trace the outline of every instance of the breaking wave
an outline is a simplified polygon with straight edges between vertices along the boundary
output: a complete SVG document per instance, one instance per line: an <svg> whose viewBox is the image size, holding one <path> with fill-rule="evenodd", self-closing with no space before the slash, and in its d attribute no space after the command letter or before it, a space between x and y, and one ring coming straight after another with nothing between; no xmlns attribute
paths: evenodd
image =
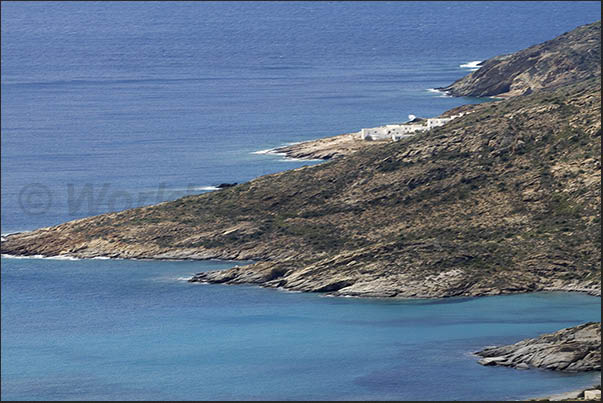
<svg viewBox="0 0 603 403"><path fill-rule="evenodd" d="M451 98L452 96L443 91L434 88L430 88L426 91L434 93L439 94L439 97L444 98Z"/></svg>
<svg viewBox="0 0 603 403"><path fill-rule="evenodd" d="M469 69L473 71L477 70L480 68L479 64L483 61L473 61L459 65L460 68Z"/></svg>

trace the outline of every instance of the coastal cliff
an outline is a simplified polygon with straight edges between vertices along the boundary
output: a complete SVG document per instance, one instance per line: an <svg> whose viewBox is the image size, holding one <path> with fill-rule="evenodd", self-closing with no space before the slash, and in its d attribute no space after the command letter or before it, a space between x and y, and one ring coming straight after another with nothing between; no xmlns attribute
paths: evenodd
<svg viewBox="0 0 603 403"><path fill-rule="evenodd" d="M601 73L600 63L601 55L601 21L579 27L553 39L510 55L496 56L481 63L478 70L458 80L448 87L437 88L454 96L484 97L489 96L505 97L526 94L543 89L550 89L569 84L593 77L599 77Z"/></svg>
<svg viewBox="0 0 603 403"><path fill-rule="evenodd" d="M535 338L524 340L511 345L487 348L475 353L483 358L478 363L488 366L506 366L521 369L538 368L568 372L601 371L601 322L590 322L578 326L564 329L549 334L545 334Z"/></svg>

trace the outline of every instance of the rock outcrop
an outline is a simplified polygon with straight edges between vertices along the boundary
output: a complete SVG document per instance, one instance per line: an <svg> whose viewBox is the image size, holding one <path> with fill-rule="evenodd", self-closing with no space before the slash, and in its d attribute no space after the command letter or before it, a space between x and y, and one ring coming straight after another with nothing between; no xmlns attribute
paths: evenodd
<svg viewBox="0 0 603 403"><path fill-rule="evenodd" d="M332 158L345 156L370 146L375 145L375 143L364 141L359 138L359 133L350 133L346 134L318 139L281 147L272 150L272 153L281 154L289 158L302 159L318 159L327 160Z"/></svg>
<svg viewBox="0 0 603 403"><path fill-rule="evenodd" d="M553 333L542 335L536 338L524 340L512 345L487 348L475 353L483 358L477 362L483 365L509 366L519 369L539 368L560 371L572 372L591 371L601 371L601 322L590 322L576 327L563 329Z"/></svg>
<svg viewBox="0 0 603 403"><path fill-rule="evenodd" d="M481 63L479 69L464 77L447 87L438 88L452 95L476 97L497 96L502 97L526 94L543 89L550 89L569 84L593 77L598 77L601 73L600 65L601 53L601 21L595 23L579 27L556 38L513 54L494 57Z"/></svg>

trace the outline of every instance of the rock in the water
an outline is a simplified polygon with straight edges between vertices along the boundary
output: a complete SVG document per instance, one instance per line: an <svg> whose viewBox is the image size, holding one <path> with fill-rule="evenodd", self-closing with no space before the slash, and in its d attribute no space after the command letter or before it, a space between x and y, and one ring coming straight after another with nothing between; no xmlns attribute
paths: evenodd
<svg viewBox="0 0 603 403"><path fill-rule="evenodd" d="M554 333L542 335L536 338L524 340L512 345L487 348L476 353L483 358L477 362L482 365L493 365L508 366L520 369L527 369L532 367L571 372L592 371L601 370L601 322L590 322L576 327L563 329Z"/></svg>

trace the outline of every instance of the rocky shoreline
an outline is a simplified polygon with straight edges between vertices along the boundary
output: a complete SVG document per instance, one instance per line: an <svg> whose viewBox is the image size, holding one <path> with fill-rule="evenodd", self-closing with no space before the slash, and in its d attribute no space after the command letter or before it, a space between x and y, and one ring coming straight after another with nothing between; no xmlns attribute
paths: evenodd
<svg viewBox="0 0 603 403"><path fill-rule="evenodd" d="M250 283L289 290L326 293L342 296L412 298L494 295L551 290L580 291L600 296L600 141L600 77L575 82L553 90L540 90L500 101L464 106L441 115L469 112L445 125L396 141L357 141L352 133L275 149L292 158L318 158L330 161L261 177L242 184L224 184L220 191L185 197L177 200L68 222L57 226L6 236L1 243L2 254L31 256L35 255L86 258L102 257L132 259L206 259L251 260L257 263L218 272L200 273L190 280L230 284ZM580 40L581 27L576 34L560 37L562 41ZM573 64L577 56L570 54L564 56Z"/></svg>
<svg viewBox="0 0 603 403"><path fill-rule="evenodd" d="M480 64L481 68L443 90L455 96L501 96L506 100L456 108L441 116L471 111L446 126L399 141L362 141L356 132L280 147L269 152L290 158L330 160L328 162L257 178L247 183L220 183L220 191L185 197L175 201L72 221L57 226L2 236L2 254L62 258L86 258L222 260L256 261L243 266L195 274L188 282L223 284L249 284L291 291L312 292L335 296L378 298L429 298L470 297L551 291L580 292L601 296L600 194L601 88L600 77L600 22L513 55L497 57ZM475 353L481 365L526 369L535 368L567 372L601 371L601 322L591 322L504 346L488 347ZM585 53L583 66L577 65L573 53L563 54L568 48ZM598 29L598 49L591 42ZM587 51L579 42L586 36ZM543 91L548 84L556 91ZM557 65L568 71L557 72Z"/></svg>
<svg viewBox="0 0 603 403"><path fill-rule="evenodd" d="M146 251L132 249L125 251L108 253L104 248L94 249L88 249L67 253L46 255L33 253L3 254L7 257L25 257L68 260L87 259L173 260L221 260L238 261L261 260L255 263L235 266L229 269L197 273L187 280L192 283L221 284L233 285L242 284L252 284L267 288L279 289L284 291L311 292L343 297L402 299L420 299L462 297L475 297L540 292L576 292L601 297L601 283L595 280L578 281L574 280L565 281L557 279L531 278L531 282L524 283L521 276L498 286L495 278L490 281L466 282L463 271L452 271L424 277L412 275L386 276L374 279L356 280L348 276L329 273L317 276L316 267L310 266L307 270L316 274L307 275L306 270L300 272L280 261L274 261L274 255L259 255L250 251L234 251L219 253L186 253L176 252L150 253Z"/></svg>
<svg viewBox="0 0 603 403"><path fill-rule="evenodd" d="M600 81L590 81L552 93L534 94L491 103L467 106L472 112L439 129L396 142L369 142L369 147L327 162L270 175L213 192L185 197L179 200L72 221L56 226L3 237L2 254L31 256L35 255L83 258L103 257L131 259L200 259L250 260L259 262L215 273L201 273L191 280L231 284L250 283L288 290L326 293L342 296L411 298L495 295L552 290L581 291L600 296L600 226L597 220L600 207ZM569 121L574 129L558 132Z"/></svg>
<svg viewBox="0 0 603 403"><path fill-rule="evenodd" d="M488 281L466 282L466 272L453 270L435 275L417 276L412 274L404 275L384 275L377 278L355 279L346 273L339 274L334 270L311 266L301 271L290 269L282 263L266 262L259 262L251 265L238 266L231 269L198 273L187 281L192 282L218 284L255 284L263 287L280 289L289 291L316 292L333 296L379 298L420 298L477 297L481 296L504 295L532 292L581 292L593 296L601 297L601 283L595 280L577 281L566 281L533 277L528 281L520 275L514 280L509 278L504 285L497 285L498 280Z"/></svg>
<svg viewBox="0 0 603 403"><path fill-rule="evenodd" d="M288 158L311 160L327 160L348 155L372 145L370 142L363 141L359 137L359 133L349 133L340 135L312 140L281 147L276 148L270 151L270 153L282 155Z"/></svg>
<svg viewBox="0 0 603 403"><path fill-rule="evenodd" d="M582 325L560 330L556 332L529 339L510 345L494 347L489 347L475 353L482 358L477 363L486 366L505 366L520 369L538 368L558 371L569 372L601 371L601 322L590 322Z"/></svg>

